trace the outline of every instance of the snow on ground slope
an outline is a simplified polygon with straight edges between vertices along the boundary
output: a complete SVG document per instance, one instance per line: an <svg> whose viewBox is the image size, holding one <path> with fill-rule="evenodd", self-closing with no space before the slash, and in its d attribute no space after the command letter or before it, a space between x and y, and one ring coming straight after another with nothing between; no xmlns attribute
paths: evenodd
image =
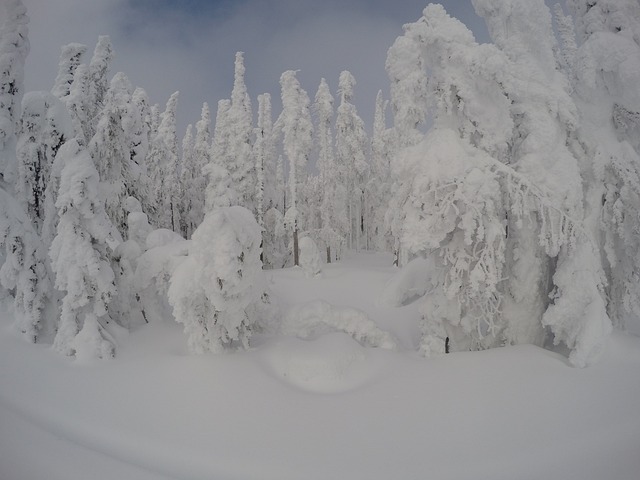
<svg viewBox="0 0 640 480"><path fill-rule="evenodd" d="M340 309L357 309L399 341L396 349L370 348L340 330L322 331L305 339L279 335L256 335L251 352L196 356L188 354L181 326L172 322L145 326L121 339L116 361L74 362L55 354L48 346L24 344L4 312L0 321L0 480L42 479L296 479L541 479L636 479L640 470L640 338L615 335L610 341L609 350L600 363L587 369L570 368L563 356L528 345L481 352L458 353L427 360L415 354L418 337L416 304L398 308L377 307L377 300L394 270L387 255L354 254L340 264L325 266L321 278L306 278L300 269L267 272L272 290L286 308L320 300Z"/></svg>

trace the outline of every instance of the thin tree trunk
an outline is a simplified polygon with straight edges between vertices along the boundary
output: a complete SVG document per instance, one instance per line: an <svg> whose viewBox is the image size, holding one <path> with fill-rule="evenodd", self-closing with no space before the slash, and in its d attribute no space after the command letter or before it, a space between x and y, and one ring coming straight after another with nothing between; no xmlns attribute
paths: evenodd
<svg viewBox="0 0 640 480"><path fill-rule="evenodd" d="M293 245L294 261L294 265L297 266L299 265L299 259L298 238L298 232L297 225L294 229L293 236Z"/></svg>
<svg viewBox="0 0 640 480"><path fill-rule="evenodd" d="M327 246L326 251L327 264L330 264L331 262L331 250L330 246Z"/></svg>

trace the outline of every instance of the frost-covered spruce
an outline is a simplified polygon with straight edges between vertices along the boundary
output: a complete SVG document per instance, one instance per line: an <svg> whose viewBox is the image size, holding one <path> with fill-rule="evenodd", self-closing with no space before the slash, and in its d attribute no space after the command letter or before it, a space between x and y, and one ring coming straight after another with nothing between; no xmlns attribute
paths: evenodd
<svg viewBox="0 0 640 480"><path fill-rule="evenodd" d="M179 230L179 204L180 204L178 143L176 129L176 112L179 92L174 92L167 102L165 110L161 116L157 134L152 138L147 159L147 164L151 179L151 189L150 194L154 206L155 216L151 221L156 227L169 228L176 232Z"/></svg>
<svg viewBox="0 0 640 480"><path fill-rule="evenodd" d="M242 207L234 206L226 208L219 208L208 214L193 235L188 257L174 272L168 294L176 321L183 324L190 350L195 353L213 352L218 353L235 346L247 348L257 320L254 316L254 304L259 301L262 294L262 264L260 260L261 231L250 211Z"/></svg>
<svg viewBox="0 0 640 480"><path fill-rule="evenodd" d="M298 265L298 229L305 224L305 207L301 197L306 176L307 163L312 146L313 127L311 119L309 98L297 79L295 71L289 70L282 74L280 80L283 109L274 127L277 132L283 136L283 149L289 163L289 194L287 200L288 204L285 215L285 221L292 234L292 247L295 265Z"/></svg>
<svg viewBox="0 0 640 480"><path fill-rule="evenodd" d="M29 92L24 97L22 103L22 119L20 132L16 148L16 153L18 161L18 174L15 186L16 197L34 223L37 232L41 233L44 220L47 200L47 192L55 156L63 143L73 136L73 129L70 118L63 103L51 93L45 92Z"/></svg>
<svg viewBox="0 0 640 480"><path fill-rule="evenodd" d="M183 210L184 214L182 220L186 227L185 238L190 238L193 232L202 221L204 214L206 178L203 174L203 168L210 163L211 118L208 104L204 103L202 107L201 118L196 124L192 154L185 156L185 146L183 140L183 152L181 178L183 189Z"/></svg>
<svg viewBox="0 0 640 480"><path fill-rule="evenodd" d="M39 339L41 332L49 333L53 329L44 312L47 303L51 296L52 285L48 273L45 268L44 249L39 236L34 230L31 220L24 212L21 206L6 192L0 187L0 299L4 296L3 290L13 293L16 319L17 324L27 340L35 343Z"/></svg>
<svg viewBox="0 0 640 480"><path fill-rule="evenodd" d="M87 49L85 45L77 43L71 43L61 47L61 51L58 68L58 73L53 86L51 93L59 99L63 99L69 95L75 72L77 68L81 63L81 59Z"/></svg>
<svg viewBox="0 0 640 480"><path fill-rule="evenodd" d="M57 202L60 218L50 252L53 270L56 275L56 288L64 292L59 323L53 346L55 350L65 355L75 355L105 358L114 356L114 347L103 327L103 323L109 322L108 309L109 304L116 293L115 276L109 261L108 249L114 249L118 242L112 237L116 230L111 223L98 196L98 174L88 152L80 146L76 140L71 140L62 147L58 154L64 161Z"/></svg>
<svg viewBox="0 0 640 480"><path fill-rule="evenodd" d="M227 167L228 161L230 137L231 133L228 112L232 103L227 99L222 99L218 103L215 126L210 155L210 160L208 164L204 166L202 172L207 177L207 181L205 193L205 205L204 209L205 213L210 212L217 208L239 204L239 195L235 187L232 183L230 173Z"/></svg>
<svg viewBox="0 0 640 480"><path fill-rule="evenodd" d="M20 0L7 0L0 3L0 180L10 183L14 181L16 173L15 158L15 150L16 133L19 129L21 100L23 94L24 72L24 62L29 51L28 28L28 17L26 13L26 9Z"/></svg>
<svg viewBox="0 0 640 480"><path fill-rule="evenodd" d="M360 240L362 220L362 208L363 192L369 168L365 156L366 134L364 127L364 123L357 113L356 107L352 103L356 81L352 74L346 70L340 73L339 84L340 104L337 110L336 125L336 162L338 170L347 194L347 204L345 208L348 220L348 226L347 235L349 248L360 249Z"/></svg>

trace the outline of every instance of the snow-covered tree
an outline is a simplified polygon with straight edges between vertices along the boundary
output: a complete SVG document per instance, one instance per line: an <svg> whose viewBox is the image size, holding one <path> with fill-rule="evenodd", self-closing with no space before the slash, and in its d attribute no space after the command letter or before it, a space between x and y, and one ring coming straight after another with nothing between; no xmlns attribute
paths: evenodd
<svg viewBox="0 0 640 480"><path fill-rule="evenodd" d="M378 91L376 102L371 143L371 172L364 191L364 223L366 227L366 248L382 251L388 251L392 249L392 243L385 227L385 214L391 198L390 169L390 158L389 143L390 130L386 129L385 118L385 113L388 102L383 99L382 92Z"/></svg>
<svg viewBox="0 0 640 480"><path fill-rule="evenodd" d="M56 275L56 287L65 293L58 327L54 342L54 349L62 354L105 358L114 356L114 344L104 327L110 322L108 307L116 292L115 277L109 261L109 250L115 248L119 240L114 237L115 229L107 216L98 193L98 174L88 152L80 146L76 140L69 140L60 150L58 154L64 161L57 204L60 217L55 238L50 251L53 269Z"/></svg>
<svg viewBox="0 0 640 480"><path fill-rule="evenodd" d="M183 155L181 177L184 191L183 202L184 220L186 227L186 238L190 238L193 232L202 221L204 217L206 179L203 174L203 168L210 163L211 135L210 130L211 122L208 104L204 103L202 109L201 118L196 124L196 130L193 147L192 155L185 159L183 146Z"/></svg>
<svg viewBox="0 0 640 480"><path fill-rule="evenodd" d="M298 82L295 71L290 70L283 73L280 78L282 103L283 109L274 127L276 131L283 135L283 149L288 161L289 169L289 195L287 201L287 210L285 216L285 221L292 233L292 245L294 264L298 265L299 258L298 243L298 231L301 213L304 215L298 197L302 190L306 173L307 163L312 146L313 125L311 119L309 98Z"/></svg>
<svg viewBox="0 0 640 480"><path fill-rule="evenodd" d="M16 151L18 162L18 175L15 184L16 197L34 223L35 230L40 234L45 216L46 192L50 178L52 166L58 150L65 141L73 136L73 130L69 116L63 103L51 94L47 92L30 92L24 96L22 104L22 121Z"/></svg>
<svg viewBox="0 0 640 480"><path fill-rule="evenodd" d="M147 156L150 148L151 132L151 114L148 97L146 92L143 88L137 87L134 91L132 95L131 115L128 115L124 122L126 130L130 132L131 148L131 173L134 179L136 179L135 197L140 201L143 211L149 214L155 209L151 197L151 182L147 168Z"/></svg>
<svg viewBox="0 0 640 480"><path fill-rule="evenodd" d="M51 93L61 100L69 95L74 78L75 71L81 63L81 59L87 49L86 45L75 43L71 43L61 47L61 52L58 67L58 73L53 86Z"/></svg>
<svg viewBox="0 0 640 480"><path fill-rule="evenodd" d="M183 237L187 238L188 236L186 215L188 211L188 201L190 185L190 175L189 171L194 162L194 148L193 125L189 124L186 129L182 142L180 166L180 201L179 210L180 226L179 231Z"/></svg>
<svg viewBox="0 0 640 480"><path fill-rule="evenodd" d="M89 67L85 64L81 64L76 68L70 90L69 95L65 97L65 102L73 122L75 137L81 145L87 145L91 138L89 100Z"/></svg>
<svg viewBox="0 0 640 480"><path fill-rule="evenodd" d="M333 106L334 100L324 77L320 82L313 107L316 118L316 142L318 153L317 165L320 175L321 201L320 209L321 215L320 237L324 243L326 250L326 260L329 264L338 254L337 250L348 230L346 210L346 191L344 182L340 178L340 173L337 168L335 159L332 130L331 128L334 118Z"/></svg>
<svg viewBox="0 0 640 480"><path fill-rule="evenodd" d="M87 110L89 121L89 134L87 141L94 135L96 126L99 119L99 114L102 109L105 96L109 87L108 73L114 54L110 38L111 37L104 35L99 36L90 62L88 66L88 75L89 77Z"/></svg>
<svg viewBox="0 0 640 480"><path fill-rule="evenodd" d="M30 47L28 37L28 17L26 13L26 9L20 0L7 0L0 4L0 179L9 185L14 181L16 176L15 151L16 134L20 126L20 109L23 92L24 70L24 63Z"/></svg>
<svg viewBox="0 0 640 480"><path fill-rule="evenodd" d="M53 327L49 321L54 319L46 315L45 310L51 299L52 287L48 273L45 267L45 250L37 233L33 228L31 220L24 212L23 208L4 189L0 188L0 261L0 298L2 298L2 289L12 293L16 322L26 339L34 343L39 340L41 334L47 335L53 331Z"/></svg>
<svg viewBox="0 0 640 480"><path fill-rule="evenodd" d="M207 215L193 235L188 257L174 272L168 294L176 320L184 325L190 350L196 353L219 352L232 347L248 348L251 335L257 321L253 304L260 301L263 291L260 255L261 230L250 211L242 207L234 206L215 210Z"/></svg>
<svg viewBox="0 0 640 480"><path fill-rule="evenodd" d="M243 52L237 52L235 59L235 69L233 89L231 95L231 102L225 118L229 130L227 136L229 142L225 154L225 165L230 174L232 183L238 194L238 204L247 208L256 215L256 164L253 153L252 141L253 135L253 118L250 99L244 80L245 69L243 61Z"/></svg>
<svg viewBox="0 0 640 480"><path fill-rule="evenodd" d="M435 279L422 309L424 318L422 350L426 353L444 352L447 342L452 349L485 348L508 343L544 343L547 326L555 342L563 342L573 350L570 360L581 367L601 350L603 338L592 333L606 334L608 318L595 315L567 317L556 313L570 305L579 310L597 311L603 304L601 276L597 265L586 266L576 259L592 248L591 240L582 223L582 181L577 159L566 146L577 124L576 110L567 92L566 78L558 71L554 55L549 12L543 2L473 0L477 13L484 17L495 45L477 45L470 31L438 5L428 5L421 20L405 27L405 36L418 45L429 80L428 99L434 110L434 128L421 143L399 154L393 169L406 186L394 194L401 209L401 242L407 259L414 255L430 255L441 273L441 278ZM566 278L580 274L582 294L577 296Z"/></svg>
<svg viewBox="0 0 640 480"><path fill-rule="evenodd" d="M209 164L203 168L203 172L207 177L207 183L205 197L205 213L211 212L216 208L237 205L239 201L239 196L231 179L228 168L227 156L229 148L230 125L228 119L228 113L231 102L227 99L218 101L218 106Z"/></svg>
<svg viewBox="0 0 640 480"><path fill-rule="evenodd" d="M572 0L567 3L576 21L576 33L580 42L574 65L575 97L583 120L572 148L584 159L585 178L588 190L585 204L588 224L598 242L607 281L606 291L608 300L607 311L616 326L640 332L640 284L638 274L640 270L640 238L637 233L640 229L640 130L640 94L637 87L640 77L640 5L634 0Z"/></svg>
<svg viewBox="0 0 640 480"><path fill-rule="evenodd" d="M127 213L124 208L124 200L134 192L136 180L131 173L131 166L132 140L130 136L131 131L125 128L125 119L132 114L132 87L126 76L120 72L114 76L104 98L104 106L100 113L96 128L96 132L89 144L88 148L98 172L100 180L100 193L105 202L105 207L107 214L122 236L126 235L126 219Z"/></svg>
<svg viewBox="0 0 640 480"><path fill-rule="evenodd" d="M357 113L356 107L352 102L356 81L349 71L343 71L340 75L339 84L340 104L337 110L335 143L336 147L336 161L345 181L347 193L347 208L349 228L348 233L349 248L360 248L360 242L363 224L363 195L369 167L366 161L366 133L364 127L364 123Z"/></svg>
<svg viewBox="0 0 640 480"><path fill-rule="evenodd" d="M275 167L275 145L273 139L273 124L271 114L271 99L269 94L263 94L258 96L258 122L254 134L255 137L254 150L256 178L256 191L255 196L256 210L256 219L261 227L264 227L264 216L265 212L269 207L271 196L271 204L273 200L273 195L269 195L269 188L273 189L273 183L275 175L275 170L269 167Z"/></svg>
<svg viewBox="0 0 640 480"><path fill-rule="evenodd" d="M169 228L175 231L179 231L179 203L180 199L179 190L179 167L178 144L176 128L176 111L179 92L175 92L170 97L162 114L157 133L151 142L147 160L147 166L152 183L151 196L154 200L156 207L155 217L152 222L157 226L164 228Z"/></svg>

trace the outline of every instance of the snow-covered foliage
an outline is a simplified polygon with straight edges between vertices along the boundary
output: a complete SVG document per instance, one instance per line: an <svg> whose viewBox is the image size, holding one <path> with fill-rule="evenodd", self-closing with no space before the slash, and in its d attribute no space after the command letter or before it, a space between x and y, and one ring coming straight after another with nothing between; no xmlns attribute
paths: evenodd
<svg viewBox="0 0 640 480"><path fill-rule="evenodd" d="M203 168L210 163L211 120L208 104L204 103L202 107L201 118L196 124L195 136L190 154L185 155L185 144L183 140L183 152L181 174L181 179L183 191L182 202L183 216L182 220L185 226L186 239L190 237L193 232L202 221L204 216L206 179L203 173Z"/></svg>
<svg viewBox="0 0 640 480"><path fill-rule="evenodd" d="M598 244L606 277L607 311L616 326L640 332L640 283L638 279L640 252L640 238L637 233L640 226L640 151L637 134L640 115L640 95L637 87L640 77L640 7L636 1L623 0L617 1L602 0L586 1L573 0L567 3L576 21L577 35L580 41L575 60L575 96L582 118L574 148L583 159L589 186L587 200L587 218Z"/></svg>
<svg viewBox="0 0 640 480"><path fill-rule="evenodd" d="M169 228L176 232L179 230L180 221L179 217L180 203L178 142L176 128L176 112L179 92L174 92L167 102L165 110L162 114L157 133L151 141L147 158L147 169L150 173L151 183L151 197L155 206L155 216L152 221L156 227Z"/></svg>
<svg viewBox="0 0 640 480"><path fill-rule="evenodd" d="M261 231L250 211L242 207L234 206L215 210L207 215L202 223L193 234L188 257L173 273L168 295L176 320L184 325L190 350L196 353L212 352L217 353L235 346L247 348L253 330L258 320L255 316L254 305L259 302L264 291L260 257Z"/></svg>
<svg viewBox="0 0 640 480"><path fill-rule="evenodd" d="M300 266L308 277L312 277L320 275L322 271L322 261L320 252L316 244L311 237L305 236L300 239L299 249L300 247Z"/></svg>
<svg viewBox="0 0 640 480"><path fill-rule="evenodd" d="M364 346L376 347L394 350L397 346L397 342L391 334L382 330L363 312L357 309L336 307L322 300L314 301L291 307L284 317L280 329L283 334L307 339L317 337L334 331L347 333Z"/></svg>
<svg viewBox="0 0 640 480"><path fill-rule="evenodd" d="M16 173L15 164L15 148L16 134L19 129L20 119L20 107L23 93L24 71L24 63L30 47L28 37L28 17L26 13L26 9L20 0L8 0L0 4L0 178L9 184L15 180Z"/></svg>
<svg viewBox="0 0 640 480"><path fill-rule="evenodd" d="M53 86L51 93L59 99L63 99L69 95L73 81L75 72L78 67L81 63L82 57L87 50L87 46L79 43L71 43L61 47L61 51L58 68L58 73Z"/></svg>
<svg viewBox="0 0 640 480"><path fill-rule="evenodd" d="M53 200L47 198L48 186L55 157L62 144L68 139L73 137L73 129L70 118L63 103L50 93L46 92L29 92L24 96L22 104L22 119L20 133L16 148L18 164L17 180L15 184L15 192L17 198L33 222L38 233L42 232L42 226L45 218L46 202Z"/></svg>
<svg viewBox="0 0 640 480"><path fill-rule="evenodd" d="M76 140L69 140L60 150L58 154L64 161L57 202L60 218L50 252L53 270L56 276L55 287L64 292L59 323L54 343L54 350L66 355L75 355L79 347L83 354L100 358L113 357L116 348L104 328L110 321L108 307L116 293L115 276L109 260L109 250L113 250L119 242L116 231L107 216L98 194L98 175L88 152L80 146ZM81 345L76 345L75 340L79 332L83 332L79 341Z"/></svg>
<svg viewBox="0 0 640 480"><path fill-rule="evenodd" d="M238 192L232 183L229 171L227 165L229 161L228 157L230 137L230 126L228 113L232 103L228 99L219 100L209 163L203 167L202 171L207 177L207 184L205 194L205 214L219 207L226 207L238 204L239 200Z"/></svg>
<svg viewBox="0 0 640 480"><path fill-rule="evenodd" d="M45 309L51 297L52 284L45 266L45 252L39 236L34 229L30 219L25 214L21 206L10 195L0 188L0 259L4 260L0 268L0 298L2 298L2 289L13 293L14 299L14 309L19 329L30 342L36 342L41 333L50 334L53 329L50 323L51 318L45 316Z"/></svg>
<svg viewBox="0 0 640 480"><path fill-rule="evenodd" d="M168 301L167 294L172 276L177 267L187 258L191 241L186 241L176 233L166 229L152 231L147 238L147 247L145 252L137 258L134 279L135 290L146 322L151 323L162 323L172 318L172 311Z"/></svg>
<svg viewBox="0 0 640 480"><path fill-rule="evenodd" d="M312 147L313 124L311 118L309 98L297 79L295 71L290 70L283 73L280 78L282 104L283 110L274 127L276 131L282 135L283 141L283 150L287 158L289 167L289 179L288 183L289 191L285 221L293 235L292 246L294 257L294 264L298 264L298 250L297 239L299 224L304 224L304 204L301 200L302 188L305 182L307 163ZM303 218L299 218L302 213Z"/></svg>
<svg viewBox="0 0 640 480"><path fill-rule="evenodd" d="M347 204L345 209L348 217L348 226L347 235L349 248L359 249L361 244L364 187L367 179L369 167L365 159L366 141L366 134L363 121L358 115L355 105L352 103L356 81L352 74L346 70L340 73L339 86L340 104L338 108L335 127L336 131L336 161L347 195Z"/></svg>

